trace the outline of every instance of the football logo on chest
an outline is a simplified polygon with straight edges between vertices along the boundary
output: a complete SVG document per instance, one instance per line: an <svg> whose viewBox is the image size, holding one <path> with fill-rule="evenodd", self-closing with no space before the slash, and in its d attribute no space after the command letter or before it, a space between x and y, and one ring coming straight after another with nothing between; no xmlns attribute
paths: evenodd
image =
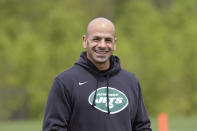
<svg viewBox="0 0 197 131"><path fill-rule="evenodd" d="M114 88L110 87L108 87L108 91L109 103L110 114L114 114L119 112L123 110L127 107L128 103L128 100L125 94L122 92ZM106 113L108 112L107 109L107 87L100 87L102 88L98 88L97 90L95 102L95 108L101 111ZM92 105L94 99L95 91L93 91L90 95L88 99L89 103Z"/></svg>

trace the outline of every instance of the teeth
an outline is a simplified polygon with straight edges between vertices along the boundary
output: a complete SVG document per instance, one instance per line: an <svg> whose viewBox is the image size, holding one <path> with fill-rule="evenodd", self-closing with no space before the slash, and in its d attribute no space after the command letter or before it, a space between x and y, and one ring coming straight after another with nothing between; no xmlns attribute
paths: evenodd
<svg viewBox="0 0 197 131"><path fill-rule="evenodd" d="M107 53L107 51L95 51L96 53L103 54Z"/></svg>

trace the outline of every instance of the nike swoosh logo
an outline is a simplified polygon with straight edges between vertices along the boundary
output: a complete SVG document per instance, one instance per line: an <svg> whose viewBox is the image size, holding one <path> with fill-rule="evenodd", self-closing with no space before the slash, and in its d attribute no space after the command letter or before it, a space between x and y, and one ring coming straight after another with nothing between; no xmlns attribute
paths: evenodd
<svg viewBox="0 0 197 131"><path fill-rule="evenodd" d="M79 86L86 84L88 81L84 81L86 82L79 82Z"/></svg>

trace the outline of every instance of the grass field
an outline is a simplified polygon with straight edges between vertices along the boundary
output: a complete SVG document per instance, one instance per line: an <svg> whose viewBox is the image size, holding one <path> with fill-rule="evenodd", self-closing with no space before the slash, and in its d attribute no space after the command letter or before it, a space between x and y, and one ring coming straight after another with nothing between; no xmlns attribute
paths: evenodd
<svg viewBox="0 0 197 131"><path fill-rule="evenodd" d="M41 131L42 129L42 121L36 120L38 121L20 121L4 122L0 122L0 131ZM174 118L169 117L169 131L197 131L197 117L172 117ZM153 131L158 131L157 122L157 120L155 119L151 119L152 123L152 127Z"/></svg>
<svg viewBox="0 0 197 131"><path fill-rule="evenodd" d="M170 115L168 119L169 123L168 121L169 127L169 131L197 131L197 117L170 117ZM152 127L153 131L158 131L157 119L151 119L152 125Z"/></svg>

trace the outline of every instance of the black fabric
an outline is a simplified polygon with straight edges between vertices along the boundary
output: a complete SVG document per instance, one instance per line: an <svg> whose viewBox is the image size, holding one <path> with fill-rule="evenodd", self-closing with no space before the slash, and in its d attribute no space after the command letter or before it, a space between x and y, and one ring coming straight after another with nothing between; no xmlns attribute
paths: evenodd
<svg viewBox="0 0 197 131"><path fill-rule="evenodd" d="M79 65L84 68L91 73L99 80L99 77L104 76L106 77L108 75L109 77L114 75L118 73L121 69L120 65L120 61L118 57L116 56L111 56L110 59L110 68L107 70L102 71L98 70L96 66L87 58L87 56L86 52L82 52L80 56L80 59L74 64Z"/></svg>
<svg viewBox="0 0 197 131"><path fill-rule="evenodd" d="M92 106L94 107L96 105L95 102L96 97L97 93L98 85L99 80L103 77L105 77L107 81L107 91L106 89L107 97L107 104L108 114L110 114L109 104L108 87L110 86L109 83L109 77L114 75L118 73L121 69L120 65L120 61L118 57L117 56L113 56L113 54L110 58L110 68L106 70L101 70L103 71L98 70L96 66L87 58L87 54L86 52L82 52L80 56L82 58L78 60L79 61L74 64L79 65L81 66L94 75L97 81L96 84L96 90L94 96L94 98Z"/></svg>
<svg viewBox="0 0 197 131"><path fill-rule="evenodd" d="M150 127L150 121L147 114L144 103L140 86L138 79L131 73L120 68L120 61L118 57L114 56L110 57L110 68L104 71L100 71L88 60L85 52L82 52L80 57L78 61L69 69L59 74L55 79L50 90L48 98L46 105L43 123L43 131L152 131ZM115 100L110 92L114 91L118 91L125 95L125 96L128 101L124 108L121 108L118 112L114 112L112 106L114 106L116 102L121 102ZM100 101L95 97L101 94L101 89L106 93L106 97L102 97L102 102L106 102L106 110L99 110L97 103ZM92 104L90 101L90 96L94 96Z"/></svg>

